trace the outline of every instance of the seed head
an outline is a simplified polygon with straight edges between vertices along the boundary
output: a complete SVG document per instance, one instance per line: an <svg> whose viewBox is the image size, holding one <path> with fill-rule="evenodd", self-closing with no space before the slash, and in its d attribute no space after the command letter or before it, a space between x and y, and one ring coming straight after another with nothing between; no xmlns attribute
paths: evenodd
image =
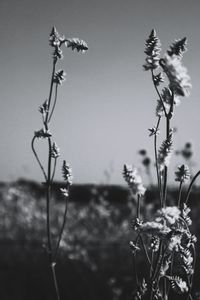
<svg viewBox="0 0 200 300"><path fill-rule="evenodd" d="M87 46L86 42L78 38L73 38L69 39L66 39L65 43L66 47L71 48L73 50L77 50L77 52L81 52L83 53L87 51L88 50L88 46Z"/></svg>
<svg viewBox="0 0 200 300"><path fill-rule="evenodd" d="M183 164L184 165L178 166L178 170L175 172L176 178L175 176L175 181L182 182L188 181L190 178L190 173L189 168L188 166Z"/></svg>
<svg viewBox="0 0 200 300"><path fill-rule="evenodd" d="M65 181L66 181L68 186L71 186L72 185L72 181L73 177L72 174L72 170L70 166L69 165L68 163L67 165L65 159L63 162L62 171L63 177Z"/></svg>
<svg viewBox="0 0 200 300"><path fill-rule="evenodd" d="M160 60L160 64L166 74L168 78L170 83L169 86L170 88L174 93L175 94L179 96L188 96L189 94L189 90L192 86L190 82L190 78L187 72L187 69L183 66L181 61L178 57L173 55L174 56L165 55L165 58Z"/></svg>
<svg viewBox="0 0 200 300"><path fill-rule="evenodd" d="M170 48L167 52L169 56L171 56L175 55L179 57L180 58L182 58L183 54L187 49L186 48L187 40L185 36L184 38L176 40L170 47Z"/></svg>
<svg viewBox="0 0 200 300"><path fill-rule="evenodd" d="M60 155L60 150L55 142L54 142L51 149L51 157L54 158L58 158Z"/></svg>
<svg viewBox="0 0 200 300"><path fill-rule="evenodd" d="M54 74L54 78L53 79L54 83L61 85L62 85L62 84L65 80L65 78L66 74L64 70L60 70Z"/></svg>
<svg viewBox="0 0 200 300"><path fill-rule="evenodd" d="M141 177L138 175L137 170L137 169L130 165L125 164L124 167L123 172L123 176L125 180L128 184L134 196L135 195L144 195L144 194L146 190L143 185Z"/></svg>
<svg viewBox="0 0 200 300"><path fill-rule="evenodd" d="M159 60L160 50L160 45L161 45L160 41L156 35L156 31L153 29L150 34L148 39L146 41L146 46L145 51L144 51L147 56L146 58L146 62L143 66L146 71L148 70L152 70L156 69L159 65Z"/></svg>
<svg viewBox="0 0 200 300"><path fill-rule="evenodd" d="M167 139L163 142L159 150L158 155L158 162L160 169L160 171L163 171L164 167L169 165L170 160L172 152L172 132Z"/></svg>

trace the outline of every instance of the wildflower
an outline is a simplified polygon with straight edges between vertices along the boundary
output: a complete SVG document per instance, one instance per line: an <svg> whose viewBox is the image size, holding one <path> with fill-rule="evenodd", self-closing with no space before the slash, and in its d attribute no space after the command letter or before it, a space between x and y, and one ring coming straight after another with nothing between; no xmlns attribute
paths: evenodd
<svg viewBox="0 0 200 300"><path fill-rule="evenodd" d="M164 167L169 165L170 157L171 159L172 149L172 133L170 133L168 138L163 142L159 150L158 155L158 162L160 169L160 171L163 171Z"/></svg>
<svg viewBox="0 0 200 300"><path fill-rule="evenodd" d="M168 206L166 207L161 209L157 212L157 216L156 221L159 222L162 220L166 220L165 221L168 226L175 224L179 219L180 215L181 212L177 206Z"/></svg>
<svg viewBox="0 0 200 300"><path fill-rule="evenodd" d="M38 131L35 131L34 133L35 137L40 138L48 138L52 136L50 132L46 130L42 129Z"/></svg>
<svg viewBox="0 0 200 300"><path fill-rule="evenodd" d="M155 235L157 236L161 236L165 235L170 232L170 228L169 228L164 224L160 223L162 222L154 221L149 221L142 224L141 225L139 229L143 232L147 234Z"/></svg>
<svg viewBox="0 0 200 300"><path fill-rule="evenodd" d="M149 135L150 137L154 135L157 135L161 132L157 129L159 128L156 128L156 126L153 127L148 129L150 133Z"/></svg>
<svg viewBox="0 0 200 300"><path fill-rule="evenodd" d="M185 145L185 148L189 149L188 148L190 149L192 146L193 145L189 142L188 141Z"/></svg>
<svg viewBox="0 0 200 300"><path fill-rule="evenodd" d="M164 82L164 78L162 74L161 73L157 73L159 74L153 76L153 80L155 85L158 86L160 85L160 83Z"/></svg>
<svg viewBox="0 0 200 300"><path fill-rule="evenodd" d="M142 282L137 288L137 289L134 294L133 297L134 300L141 300L145 294L147 290L147 285L145 279L143 278Z"/></svg>
<svg viewBox="0 0 200 300"><path fill-rule="evenodd" d="M176 40L175 41L170 47L170 48L167 52L169 56L171 56L175 55L179 57L180 58L182 58L183 54L187 49L186 48L187 40L185 36L184 38Z"/></svg>
<svg viewBox="0 0 200 300"><path fill-rule="evenodd" d="M188 166L183 164L184 165L178 166L178 170L175 173L176 176L175 181L182 182L188 181L190 178L190 172Z"/></svg>
<svg viewBox="0 0 200 300"><path fill-rule="evenodd" d="M175 94L181 96L188 96L189 94L189 90L191 87L190 78L188 74L187 75L187 70L182 64L181 60L176 57L177 56L172 56L166 55L165 58L160 60L160 65L161 65L169 80L170 84L169 83L169 87L174 93Z"/></svg>
<svg viewBox="0 0 200 300"><path fill-rule="evenodd" d="M179 248L181 244L182 236L183 235L180 234L176 235L172 235L172 236L169 241L168 247L169 251L174 251L172 250L176 251L179 251Z"/></svg>
<svg viewBox="0 0 200 300"><path fill-rule="evenodd" d="M130 241L129 245L130 245L133 255L134 254L141 249L135 244L134 243L133 241Z"/></svg>
<svg viewBox="0 0 200 300"><path fill-rule="evenodd" d="M178 293L179 294L180 294L184 293L188 291L188 288L186 282L181 279L180 277L176 276L166 276L166 278L168 278L174 291Z"/></svg>
<svg viewBox="0 0 200 300"><path fill-rule="evenodd" d="M61 85L62 85L63 81L65 81L65 78L66 74L64 70L61 70L59 71L54 74L54 78L53 79L54 83Z"/></svg>
<svg viewBox="0 0 200 300"><path fill-rule="evenodd" d="M65 188L60 188L60 190L62 194L64 197L68 197L69 195L69 190Z"/></svg>
<svg viewBox="0 0 200 300"><path fill-rule="evenodd" d="M41 114L45 116L48 111L48 100L45 100L43 104L38 108L40 109L38 109Z"/></svg>
<svg viewBox="0 0 200 300"><path fill-rule="evenodd" d="M149 167L150 163L151 165L151 161L150 157L146 157L142 160L142 164L146 167Z"/></svg>
<svg viewBox="0 0 200 300"><path fill-rule="evenodd" d="M62 51L60 47L55 47L53 54L53 57L56 61L58 59L62 59L63 57Z"/></svg>
<svg viewBox="0 0 200 300"><path fill-rule="evenodd" d="M150 34L148 39L146 41L146 47L144 52L145 52L146 55L147 53L146 62L143 66L145 71L149 70L152 70L156 69L159 65L160 46L161 45L160 41L156 35L156 31L153 29Z"/></svg>
<svg viewBox="0 0 200 300"><path fill-rule="evenodd" d="M71 48L72 50L76 49L78 52L82 52L83 53L87 51L88 50L88 46L87 46L86 42L78 38L74 38L70 39L66 39L65 43L66 47Z"/></svg>
<svg viewBox="0 0 200 300"><path fill-rule="evenodd" d="M137 231L140 227L142 223L142 221L138 218L137 218L131 221L131 228L132 228Z"/></svg>
<svg viewBox="0 0 200 300"><path fill-rule="evenodd" d="M72 170L69 165L68 163L67 165L65 160L63 161L62 172L64 180L68 183L66 184L70 186L71 184L72 186L72 178L73 180L72 174Z"/></svg>
<svg viewBox="0 0 200 300"><path fill-rule="evenodd" d="M131 190L134 195L144 195L144 194L146 190L143 185L141 177L138 175L137 171L138 170L130 165L125 164L124 167L123 172L123 176L125 180L128 184Z"/></svg>
<svg viewBox="0 0 200 300"><path fill-rule="evenodd" d="M180 257L181 261L180 263L184 270L185 270L186 274L191 274L189 275L193 274L193 258L191 253L189 249L187 248L182 248L180 252Z"/></svg>
<svg viewBox="0 0 200 300"><path fill-rule="evenodd" d="M189 227L192 223L191 219L188 214L189 214L191 210L190 209L184 202L183 207L181 213L181 215L184 220L187 224Z"/></svg>
<svg viewBox="0 0 200 300"><path fill-rule="evenodd" d="M184 148L181 152L182 156L187 160L188 160L193 156L192 145L190 142L187 142L184 147Z"/></svg>
<svg viewBox="0 0 200 300"><path fill-rule="evenodd" d="M51 149L51 156L52 158L56 158L60 156L60 150L55 142L54 142Z"/></svg>
<svg viewBox="0 0 200 300"><path fill-rule="evenodd" d="M147 152L145 149L141 149L141 151L140 149L138 153L143 156L144 156L148 153Z"/></svg>
<svg viewBox="0 0 200 300"><path fill-rule="evenodd" d="M49 41L50 46L55 47L59 47L60 45L60 36L58 32L55 27L53 27L50 34Z"/></svg>
<svg viewBox="0 0 200 300"><path fill-rule="evenodd" d="M159 247L160 241L158 237L153 235L151 239L151 248L153 252L157 252L159 249Z"/></svg>

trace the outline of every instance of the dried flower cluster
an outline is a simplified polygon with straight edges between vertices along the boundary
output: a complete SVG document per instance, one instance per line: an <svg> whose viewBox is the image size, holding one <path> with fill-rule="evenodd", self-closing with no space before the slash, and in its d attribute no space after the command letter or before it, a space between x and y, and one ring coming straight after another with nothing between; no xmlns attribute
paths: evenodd
<svg viewBox="0 0 200 300"><path fill-rule="evenodd" d="M124 167L123 172L123 176L125 180L128 184L133 195L144 195L144 194L146 190L143 185L142 183L142 179L141 178L138 174L137 169L130 165L125 164Z"/></svg>
<svg viewBox="0 0 200 300"><path fill-rule="evenodd" d="M39 111L42 116L43 128L35 132L32 141L32 150L44 176L46 189L46 199L47 245L46 245L49 262L52 272L57 299L59 300L60 298L55 269L59 249L66 221L67 207L67 201L69 194L69 189L72 184L72 170L65 160L63 161L62 170L62 174L65 181L65 187L60 190L61 194L65 199L65 210L62 217L62 224L56 241L52 244L52 226L50 218L51 204L51 189L55 174L56 171L57 161L60 155L60 150L55 141L52 141L52 135L49 129L50 121L54 112L57 101L58 87L61 86L65 79L66 75L64 69L56 70L57 62L63 58L62 46L64 45L69 48L78 52L85 52L88 48L86 43L80 39L74 38L67 39L59 34L55 27L53 27L49 37L49 43L53 50L52 57L53 55L53 67L50 85L50 91L48 99L39 107ZM48 145L48 152L47 156L48 160L47 171L44 167L35 148L35 141L42 138L46 140ZM56 242L56 247L54 250L53 246Z"/></svg>
<svg viewBox="0 0 200 300"><path fill-rule="evenodd" d="M168 204L168 195L167 191L168 171L173 148L171 120L174 116L174 109L180 102L180 97L188 96L191 87L190 78L185 67L182 63L183 54L186 50L187 39L185 38L176 40L169 48L162 58L161 55L161 44L155 30L152 30L146 42L145 47L146 60L143 66L145 71L150 71L153 84L158 98L156 108L157 124L153 127L149 128L149 136L153 137L154 143L155 163L159 196L159 208L151 220L143 220L140 214L141 200L145 208L145 197L141 198L144 193L140 192L141 188L141 178L137 174L136 169L131 166L124 165L123 175L133 195L138 195L137 210L136 216L131 226L136 234L136 239L130 242L131 249L135 266L136 289L134 293L134 300L148 300L169 300L172 293L185 294L187 299L192 299L192 282L195 265L195 248L196 238L191 232L192 221L190 217L190 209L187 205L187 203L192 186L196 178L200 175L200 170L193 178L189 186L186 199L182 198L182 185L191 178L189 167L183 164L178 167L175 173L175 181L179 183L179 189L178 198L173 206ZM136 257L139 252L143 252L149 265L149 278L139 282L137 272L137 261ZM159 148L157 149L159 126L162 120L165 124L165 136ZM181 152L182 155L189 153L188 157L191 157L191 146L184 148ZM147 150L138 152L144 157L146 157Z"/></svg>

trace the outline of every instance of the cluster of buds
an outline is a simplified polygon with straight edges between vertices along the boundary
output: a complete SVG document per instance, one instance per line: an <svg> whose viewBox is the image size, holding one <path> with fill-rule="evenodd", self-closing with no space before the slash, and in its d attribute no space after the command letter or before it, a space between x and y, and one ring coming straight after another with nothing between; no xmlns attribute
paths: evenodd
<svg viewBox="0 0 200 300"><path fill-rule="evenodd" d="M124 167L123 172L123 176L125 180L128 184L130 189L134 196L135 195L140 195L138 196L144 195L146 190L143 185L142 183L142 179L141 178L138 174L137 169L130 165L125 164Z"/></svg>

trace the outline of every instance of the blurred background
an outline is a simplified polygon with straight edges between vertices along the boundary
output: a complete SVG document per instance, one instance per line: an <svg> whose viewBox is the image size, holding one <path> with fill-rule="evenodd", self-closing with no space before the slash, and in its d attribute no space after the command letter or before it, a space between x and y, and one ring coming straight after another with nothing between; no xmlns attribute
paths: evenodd
<svg viewBox="0 0 200 300"><path fill-rule="evenodd" d="M60 170L63 158L72 165L74 180L70 195L66 228L62 242L57 269L59 286L61 290L61 299L76 300L98 300L102 299L123 300L130 299L134 288L132 257L128 242L135 237L130 224L135 215L136 202L131 197L123 181L122 170L124 163L132 163L137 166L148 190L142 208L143 218L150 218L157 208L158 194L156 187L153 153L153 142L148 133L148 128L155 126L155 109L157 97L148 72L144 72L142 67L145 59L144 44L151 30L155 28L162 44L163 55L174 40L186 36L188 40L188 50L183 60L192 80L193 88L189 97L182 100L180 105L176 110L172 125L176 130L175 134L174 153L170 168L168 201L173 204L177 198L178 191L174 179L174 172L178 164L187 163L193 176L200 166L199 161L200 146L198 134L200 121L199 86L200 70L199 65L199 49L200 45L199 26L200 3L196 0L185 1L179 0L122 0L60 0L56 1L46 0L0 0L0 37L1 41L0 60L1 69L0 76L1 103L0 118L1 122L0 171L0 298L4 300L44 299L54 299L51 276L47 266L46 250L45 211L45 197L42 174L32 154L30 144L34 132L42 127L38 108L48 96L52 61L48 39L52 26L55 25L59 33L68 37L79 37L87 42L89 49L86 54L79 54L64 48L64 58L58 65L67 72L67 77L58 94L58 103L51 124L51 131L61 151L61 159L58 165L51 204L52 210L52 233L55 241L64 208L63 200L59 196L59 188L63 186ZM193 223L192 231L198 236L200 232L199 182L197 181L190 198ZM199 263L194 280L194 288L198 293ZM146 266L142 257L138 257L139 270L145 271ZM46 156L46 150L41 141L40 155L43 160ZM158 143L162 142L162 127ZM184 196L188 184L183 191Z"/></svg>

